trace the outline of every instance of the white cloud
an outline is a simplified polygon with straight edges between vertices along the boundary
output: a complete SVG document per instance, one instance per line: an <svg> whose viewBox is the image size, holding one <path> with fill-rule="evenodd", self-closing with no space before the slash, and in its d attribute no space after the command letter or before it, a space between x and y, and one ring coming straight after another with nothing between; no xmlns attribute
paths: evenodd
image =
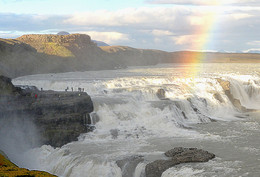
<svg viewBox="0 0 260 177"><path fill-rule="evenodd" d="M260 46L260 41L251 41L246 43L248 44L246 45L256 46Z"/></svg>
<svg viewBox="0 0 260 177"><path fill-rule="evenodd" d="M3 31L0 36L10 36L10 34L3 34L7 31L19 31L24 34L32 32L35 33L55 33L59 31L63 31L83 33L89 34L93 39L103 41L110 44L121 45L127 45L140 48L151 48L165 50L184 50L188 49L197 50L204 43L208 34L212 32L212 41L221 43L219 46L213 46L207 49L213 50L219 48L223 50L244 50L250 48L259 48L253 44L248 41L253 41L260 38L260 20L259 16L260 12L260 7L244 7L194 6L180 6L158 7L151 7L131 8L112 11L98 11L70 14L72 15L42 15L28 14L24 15L14 14L0 13L0 31Z"/></svg>
<svg viewBox="0 0 260 177"><path fill-rule="evenodd" d="M82 26L86 25L99 26L108 26L106 27L115 26L122 26L127 27L132 26L144 28L146 27L150 28L156 26L165 27L165 25L169 26L169 24L173 24L177 13L175 8L147 8L143 7L138 9L132 8L114 11L97 11L93 12L77 13L72 15L67 19L63 21L64 24L68 24Z"/></svg>
<svg viewBox="0 0 260 177"><path fill-rule="evenodd" d="M242 52L247 53L260 53L260 48L253 48L251 49L245 50Z"/></svg>
<svg viewBox="0 0 260 177"><path fill-rule="evenodd" d="M152 34L156 36L171 36L175 34L170 31L166 30L152 30Z"/></svg>
<svg viewBox="0 0 260 177"><path fill-rule="evenodd" d="M254 16L246 13L235 13L230 15L236 20L239 20L247 18Z"/></svg>
<svg viewBox="0 0 260 177"><path fill-rule="evenodd" d="M205 35L207 34L194 34L190 35L183 35L175 37L172 38L178 46L179 45L189 45L190 47L192 46L196 46L200 48L201 46L205 41L207 36ZM197 48L192 49L194 50Z"/></svg>
<svg viewBox="0 0 260 177"><path fill-rule="evenodd" d="M81 33L86 34L90 36L92 40L93 39L96 40L103 41L109 44L115 44L120 41L127 41L129 40L128 35L122 33L116 32L106 32L90 31L80 31L82 32L78 32Z"/></svg>
<svg viewBox="0 0 260 177"><path fill-rule="evenodd" d="M260 1L256 0L146 0L147 3L156 4L169 4L186 5L204 5L208 6L223 5L243 6L260 6Z"/></svg>

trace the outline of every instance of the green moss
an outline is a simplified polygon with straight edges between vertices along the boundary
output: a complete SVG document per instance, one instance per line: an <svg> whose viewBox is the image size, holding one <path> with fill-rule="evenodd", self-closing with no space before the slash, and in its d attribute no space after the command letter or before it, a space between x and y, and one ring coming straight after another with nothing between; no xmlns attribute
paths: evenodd
<svg viewBox="0 0 260 177"><path fill-rule="evenodd" d="M31 177L57 177L54 175L52 175L46 172L40 171L31 171L27 169L21 168L20 168L14 164L6 158L1 154L0 155L0 176L3 177L20 177L24 176Z"/></svg>
<svg viewBox="0 0 260 177"><path fill-rule="evenodd" d="M75 57L72 52L65 47L54 42L48 42L50 43L46 43L42 45L44 46L42 50L44 51L41 51L50 55L54 55L64 57Z"/></svg>
<svg viewBox="0 0 260 177"><path fill-rule="evenodd" d="M4 42L10 45L13 45L19 43L18 41L11 39L6 39L0 38L0 42Z"/></svg>

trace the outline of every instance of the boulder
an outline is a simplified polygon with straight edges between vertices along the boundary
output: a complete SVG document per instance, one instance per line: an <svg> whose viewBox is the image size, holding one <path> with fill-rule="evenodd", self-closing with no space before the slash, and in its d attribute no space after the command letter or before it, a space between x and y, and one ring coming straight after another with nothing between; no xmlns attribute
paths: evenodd
<svg viewBox="0 0 260 177"><path fill-rule="evenodd" d="M61 92L32 90L28 89L24 90L14 87L10 80L0 76L0 99L0 120L7 122L11 120L20 119L19 122L25 122L20 120L26 119L27 122L30 121L36 126L38 131L41 136L41 144L51 145L55 147L59 147L69 142L77 140L77 137L82 133L89 132L86 125L89 118L89 113L93 112L93 103L89 95L84 92ZM1 78L4 78L5 82L5 87L2 86ZM8 92L9 94L4 94Z"/></svg>
<svg viewBox="0 0 260 177"><path fill-rule="evenodd" d="M136 168L138 164L144 161L143 157L141 156L136 155L134 156L126 157L126 158L119 160L116 161L116 164L121 168L122 174L123 177L132 177L134 174Z"/></svg>
<svg viewBox="0 0 260 177"><path fill-rule="evenodd" d="M166 93L164 89L161 88L157 90L156 95L160 100L168 100L170 99L166 98L165 93Z"/></svg>
<svg viewBox="0 0 260 177"><path fill-rule="evenodd" d="M146 177L160 177L164 171L178 164L184 163L195 162L206 162L215 157L215 155L201 149L193 148L189 148L177 147L166 152L165 154L166 156L172 158L168 160L157 160L150 163L146 165L145 169Z"/></svg>

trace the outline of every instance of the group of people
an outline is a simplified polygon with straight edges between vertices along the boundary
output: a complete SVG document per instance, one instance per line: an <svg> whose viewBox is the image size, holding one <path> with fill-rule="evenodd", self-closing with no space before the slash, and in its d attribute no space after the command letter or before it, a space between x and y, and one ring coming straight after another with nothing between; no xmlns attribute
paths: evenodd
<svg viewBox="0 0 260 177"><path fill-rule="evenodd" d="M84 92L84 88L82 88L78 87L78 92ZM69 91L69 87L68 86L65 90L65 92ZM73 92L73 87L71 87L71 91Z"/></svg>

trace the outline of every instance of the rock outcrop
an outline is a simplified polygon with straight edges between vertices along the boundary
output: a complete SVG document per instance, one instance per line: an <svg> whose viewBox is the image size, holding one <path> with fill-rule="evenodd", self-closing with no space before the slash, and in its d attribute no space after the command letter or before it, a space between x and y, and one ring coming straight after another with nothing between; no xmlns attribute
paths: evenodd
<svg viewBox="0 0 260 177"><path fill-rule="evenodd" d="M201 149L193 148L189 148L177 147L166 152L165 155L166 156L172 159L167 160L157 160L146 165L145 171L146 175L146 177L160 177L164 171L174 166L182 163L197 162L206 162L215 157L215 155Z"/></svg>
<svg viewBox="0 0 260 177"><path fill-rule="evenodd" d="M0 151L0 176L3 177L57 177L54 175L52 175L46 172L42 171L31 171L27 169L23 168L20 168L9 160L5 154L2 154L4 153Z"/></svg>
<svg viewBox="0 0 260 177"><path fill-rule="evenodd" d="M116 163L118 166L119 167L121 168L122 174L123 177L130 177L134 176L134 172L138 164L144 161L144 158L141 156L136 155L134 156L126 157L120 160L117 160Z"/></svg>
<svg viewBox="0 0 260 177"><path fill-rule="evenodd" d="M72 141L75 141L80 134L88 131L86 124L89 117L89 113L93 111L93 104L89 94L82 92L66 92L44 91L34 90L28 89L24 90L14 87L11 82L11 79L1 76L0 79L0 120L14 120L23 123L23 120L30 121L37 127L37 132L41 135L40 142L42 144L48 144L57 147L61 146Z"/></svg>
<svg viewBox="0 0 260 177"><path fill-rule="evenodd" d="M235 107L239 110L243 112L245 112L256 111L252 109L248 109L242 105L241 104L240 100L235 98L232 94L230 87L230 82L219 78L217 78L218 83L220 84L224 91L226 96L228 97L230 101L234 106ZM220 101L222 101L224 100L215 94L214 97Z"/></svg>
<svg viewBox="0 0 260 177"><path fill-rule="evenodd" d="M71 72L76 71L111 69L119 68L122 66L114 60L112 57L102 50L92 41L88 35L80 34L73 34L69 35L25 35L15 39L0 39L0 75L5 75L12 78L25 75L44 73Z"/></svg>
<svg viewBox="0 0 260 177"><path fill-rule="evenodd" d="M56 35L46 35L32 34L28 35L24 35L16 39L27 44L31 46L37 50L37 52L42 53L49 55L52 55L65 58L69 58L74 62L70 63L75 69L80 70L84 70L84 71L88 70L107 69L113 69L119 66L109 55L98 47L97 47L96 43L92 42L90 36L83 34Z"/></svg>

